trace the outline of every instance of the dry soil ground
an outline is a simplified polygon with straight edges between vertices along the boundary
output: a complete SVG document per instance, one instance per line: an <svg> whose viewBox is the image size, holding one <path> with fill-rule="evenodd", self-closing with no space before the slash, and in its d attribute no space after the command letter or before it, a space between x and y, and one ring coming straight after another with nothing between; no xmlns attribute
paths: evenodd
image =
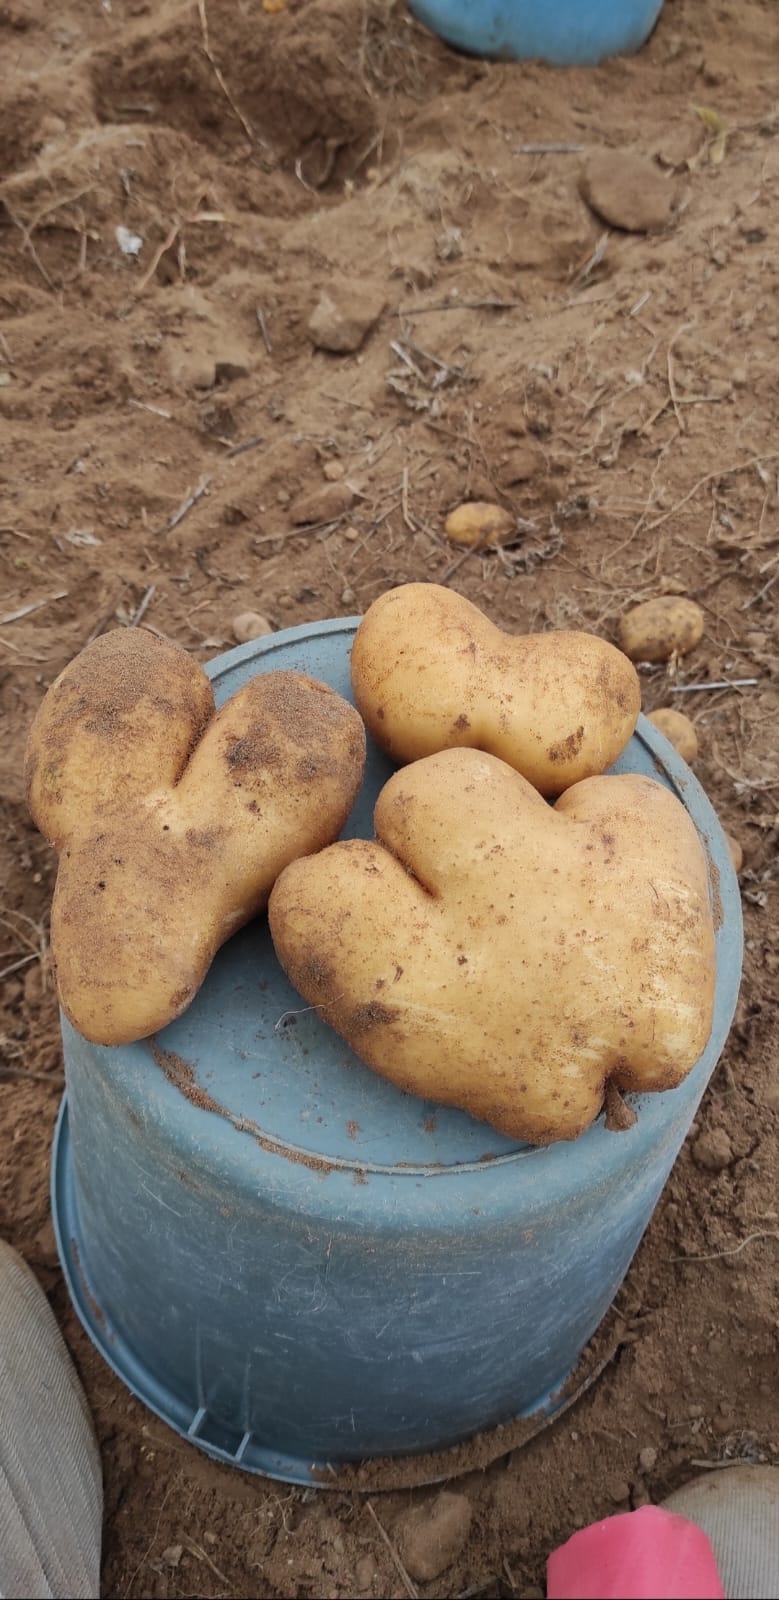
<svg viewBox="0 0 779 1600"><path fill-rule="evenodd" d="M662 1496L708 1462L777 1454L777 1064L779 760L776 741L779 563L779 15L775 0L668 0L656 33L639 57L576 73L470 61L446 51L390 0L159 0L10 0L0 6L0 407L1 427L0 803L0 1229L20 1247L50 1294L93 1404L106 1473L105 1595L373 1596L405 1594L386 1543L361 1497L294 1492L219 1469L175 1439L115 1382L80 1331L61 1286L48 1211L46 1163L62 1080L56 1011L45 951L53 859L26 816L20 773L26 727L48 682L101 629L143 621L206 659L231 642L231 618L252 607L280 626L364 609L387 585L445 575L454 558L440 531L447 509L468 495L498 500L522 519L523 538L509 554L470 557L448 580L511 629L582 625L610 636L625 605L664 590L693 596L707 613L705 640L681 668L681 682L757 678L754 687L687 696L703 746L697 771L746 856L742 882L747 941L743 995L731 1040L630 1275L625 1300L629 1336L594 1390L534 1444L459 1482L474 1511L469 1534L455 1559L421 1595L532 1594L550 1545L595 1516ZM654 162L674 203L668 223L654 236L605 227L580 197L581 152L519 153L541 143L636 151ZM353 284L375 320L359 352L334 354L314 348L307 324L321 293ZM383 1495L374 1506L391 1541L412 1504L427 1505L435 1490ZM644 675L645 709L667 702L671 685L663 668ZM332 488L307 526L292 522L295 497ZM122 253L117 226L142 241L137 255Z"/></svg>

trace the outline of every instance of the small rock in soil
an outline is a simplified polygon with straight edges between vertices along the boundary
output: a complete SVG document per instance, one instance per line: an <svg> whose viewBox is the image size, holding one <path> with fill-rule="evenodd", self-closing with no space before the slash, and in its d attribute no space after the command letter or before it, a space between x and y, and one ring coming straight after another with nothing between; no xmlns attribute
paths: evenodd
<svg viewBox="0 0 779 1600"><path fill-rule="evenodd" d="M593 153L585 164L580 181L580 190L585 201L600 218L613 227L633 232L653 232L661 230L669 221L673 198L672 188L654 163L630 151L601 150Z"/></svg>
<svg viewBox="0 0 779 1600"><path fill-rule="evenodd" d="M373 1556L368 1553L362 1556L357 1562L355 1572L357 1589L370 1589L377 1574L377 1565Z"/></svg>
<svg viewBox="0 0 779 1600"><path fill-rule="evenodd" d="M326 462L323 468L323 475L326 481L331 482L335 482L341 480L345 474L345 468L342 462L335 460L331 460Z"/></svg>
<svg viewBox="0 0 779 1600"><path fill-rule="evenodd" d="M657 1450L651 1446L646 1446L639 1453L639 1464L642 1471L647 1472L653 1471L656 1465L658 1454Z"/></svg>
<svg viewBox="0 0 779 1600"><path fill-rule="evenodd" d="M331 285L323 291L309 321L308 330L315 348L339 354L356 352L362 345L368 333L380 318L386 303L383 296L369 289L345 283Z"/></svg>
<svg viewBox="0 0 779 1600"><path fill-rule="evenodd" d="M273 632L273 628L267 618L256 612L248 611L238 615L233 619L232 626L233 636L239 644L261 637Z"/></svg>
<svg viewBox="0 0 779 1600"><path fill-rule="evenodd" d="M180 1563L183 1553L183 1546L180 1544L174 1544L169 1546L162 1552L161 1561L167 1566L175 1569Z"/></svg>
<svg viewBox="0 0 779 1600"><path fill-rule="evenodd" d="M727 1168L733 1159L733 1152L729 1137L723 1128L715 1128L701 1132L692 1145L692 1159L698 1167L708 1172L717 1173Z"/></svg>
<svg viewBox="0 0 779 1600"><path fill-rule="evenodd" d="M763 1098L767 1109L779 1115L779 1083L773 1083L769 1082L766 1086L763 1092Z"/></svg>
<svg viewBox="0 0 779 1600"><path fill-rule="evenodd" d="M216 383L227 383L248 376L249 369L243 362L227 360L220 360L215 363L214 370L214 379Z"/></svg>
<svg viewBox="0 0 779 1600"><path fill-rule="evenodd" d="M607 1485L607 1492L611 1500L616 1504L622 1504L628 1501L630 1497L630 1487L627 1481L618 1479L612 1479Z"/></svg>
<svg viewBox="0 0 779 1600"><path fill-rule="evenodd" d="M326 484L317 489L305 493L294 499L290 508L290 515L295 525L310 525L335 521L351 508L355 498L354 492L346 483L338 482Z"/></svg>
<svg viewBox="0 0 779 1600"><path fill-rule="evenodd" d="M398 1544L403 1561L410 1575L421 1582L431 1582L453 1563L463 1548L469 1533L472 1513L470 1502L464 1494L443 1491L432 1504L418 1507L407 1513L401 1520L398 1530Z"/></svg>
<svg viewBox="0 0 779 1600"><path fill-rule="evenodd" d="M34 1245L34 1261L36 1266L40 1265L48 1267L53 1267L57 1265L58 1253L55 1234L51 1220L47 1219L35 1236Z"/></svg>
<svg viewBox="0 0 779 1600"><path fill-rule="evenodd" d="M514 437L525 437L528 432L528 418L521 406L508 406L503 412L500 419L506 433Z"/></svg>

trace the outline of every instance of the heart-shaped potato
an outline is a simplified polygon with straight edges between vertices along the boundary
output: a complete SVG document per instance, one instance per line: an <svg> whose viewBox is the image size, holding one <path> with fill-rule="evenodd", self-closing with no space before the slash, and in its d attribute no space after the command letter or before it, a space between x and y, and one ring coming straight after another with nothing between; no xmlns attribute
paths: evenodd
<svg viewBox="0 0 779 1600"><path fill-rule="evenodd" d="M27 783L31 816L60 855L52 912L51 944L61 1005L76 1028L93 1042L115 1045L151 1035L182 1013L193 999L221 943L264 906L275 878L289 862L336 839L353 803L364 771L365 733L358 712L332 690L313 679L286 671L254 677L215 714L211 684L199 664L182 649L141 630L118 629L98 639L73 660L49 689L33 723L27 747Z"/></svg>
<svg viewBox="0 0 779 1600"><path fill-rule="evenodd" d="M392 775L374 809L377 841L347 840L287 867L274 886L269 905L270 926L279 961L300 993L368 1064L403 1090L464 1109L512 1137L540 1144L578 1137L597 1116L609 1092L666 1090L682 1082L705 1048L713 1018L715 949L707 864L696 830L680 802L660 784L639 775L595 777L573 786L551 809L523 777L495 758L472 750L452 750L420 761Z"/></svg>
<svg viewBox="0 0 779 1600"><path fill-rule="evenodd" d="M624 749L634 731L640 707L640 688L635 668L615 646L590 634L564 631L514 636L501 631L473 604L443 586L410 583L385 593L370 607L358 629L353 646L351 669L355 701L374 740L397 763L407 763L451 747L474 747L502 758L544 795L555 796L583 778L602 773Z"/></svg>

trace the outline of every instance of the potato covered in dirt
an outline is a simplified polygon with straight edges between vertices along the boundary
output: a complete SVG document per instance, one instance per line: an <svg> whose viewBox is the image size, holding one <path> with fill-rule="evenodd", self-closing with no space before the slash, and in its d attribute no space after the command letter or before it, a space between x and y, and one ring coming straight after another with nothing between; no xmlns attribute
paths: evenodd
<svg viewBox="0 0 779 1600"><path fill-rule="evenodd" d="M685 762L691 763L699 754L699 743L695 726L685 714L672 707L663 707L649 714L648 721L666 737Z"/></svg>
<svg viewBox="0 0 779 1600"><path fill-rule="evenodd" d="M674 657L687 655L701 640L704 627L704 614L695 602L680 596L660 596L635 606L620 619L617 636L620 647L631 660L657 663L669 661Z"/></svg>
<svg viewBox="0 0 779 1600"><path fill-rule="evenodd" d="M732 864L736 873L740 874L743 868L744 862L744 854L742 844L732 835L726 832L725 836Z"/></svg>
<svg viewBox="0 0 779 1600"><path fill-rule="evenodd" d="M375 811L376 842L346 840L284 870L271 893L268 918L278 958L297 990L369 1065L405 1091L464 1109L511 1137L539 1144L578 1137L619 1090L662 1091L680 1083L698 1059L709 1037L713 1014L715 947L706 858L693 824L678 799L652 779L636 775L596 777L573 786L552 809L524 779L494 757L471 750L450 750L395 773L379 795Z"/></svg>
<svg viewBox="0 0 779 1600"><path fill-rule="evenodd" d="M451 542L466 546L488 546L502 543L516 533L516 519L501 506L485 502L465 502L453 510L446 518L445 532Z"/></svg>
<svg viewBox="0 0 779 1600"><path fill-rule="evenodd" d="M443 586L410 583L385 593L370 607L357 632L352 653L352 682L356 703L373 738L396 763L410 762L451 747L476 747L507 761L543 794L554 796L582 778L603 772L625 748L636 726L641 694L636 672L625 656L607 642L586 633L562 632L514 636L501 631L473 604Z"/></svg>
<svg viewBox="0 0 779 1600"><path fill-rule="evenodd" d="M59 852L59 867L52 912L51 942L60 1002L75 1028L93 1042L114 1045L149 1036L189 1006L222 942L264 906L275 878L292 859L336 839L354 800L363 773L365 740L361 719L351 706L326 685L292 672L267 673L252 679L216 713L210 681L186 651L140 630L119 629L98 639L73 660L47 692L29 735L26 769L29 803L35 823Z"/></svg>

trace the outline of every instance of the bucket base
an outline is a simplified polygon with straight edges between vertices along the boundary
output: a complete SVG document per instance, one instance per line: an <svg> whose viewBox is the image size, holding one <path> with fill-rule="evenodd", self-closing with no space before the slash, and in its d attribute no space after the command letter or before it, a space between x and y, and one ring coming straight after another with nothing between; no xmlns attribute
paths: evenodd
<svg viewBox="0 0 779 1600"><path fill-rule="evenodd" d="M267 1448L250 1433L240 1437L204 1408L191 1410L141 1362L103 1310L89 1277L87 1251L79 1223L69 1127L67 1097L63 1097L53 1143L51 1182L52 1214L60 1262L72 1303L87 1334L109 1366L131 1392L176 1433L220 1463L272 1479L301 1486L372 1493L421 1486L453 1478L468 1471L482 1470L491 1462L531 1441L580 1398L613 1358L620 1344L621 1323L612 1310L570 1374L522 1415L441 1452L356 1463L310 1462Z"/></svg>

